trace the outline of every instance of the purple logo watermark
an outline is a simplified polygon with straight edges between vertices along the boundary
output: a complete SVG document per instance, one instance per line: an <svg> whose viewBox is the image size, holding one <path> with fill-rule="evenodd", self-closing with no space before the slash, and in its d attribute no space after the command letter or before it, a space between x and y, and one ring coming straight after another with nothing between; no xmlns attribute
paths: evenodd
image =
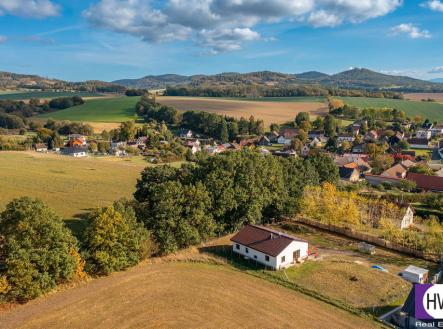
<svg viewBox="0 0 443 329"><path fill-rule="evenodd" d="M430 320L439 319L443 320L443 284L416 284L415 287L415 318L422 320Z"/></svg>

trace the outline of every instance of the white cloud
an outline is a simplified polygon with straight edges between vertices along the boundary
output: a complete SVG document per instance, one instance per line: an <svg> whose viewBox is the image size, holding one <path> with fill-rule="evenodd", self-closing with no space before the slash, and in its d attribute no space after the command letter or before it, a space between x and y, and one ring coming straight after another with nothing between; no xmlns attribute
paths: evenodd
<svg viewBox="0 0 443 329"><path fill-rule="evenodd" d="M181 40L192 40L214 52L237 50L241 48L243 42L268 39L263 37L252 28L259 24L267 24L282 21L293 21L302 22L315 27L332 27L347 23L358 23L390 13L402 5L403 0L256 0L165 0L159 7L158 1L148 0L101 0L84 11L83 15L94 25L117 32L129 34L147 41L158 42L165 42Z"/></svg>
<svg viewBox="0 0 443 329"><path fill-rule="evenodd" d="M7 41L7 37L2 35L0 35L0 44L6 42Z"/></svg>
<svg viewBox="0 0 443 329"><path fill-rule="evenodd" d="M199 36L201 40L201 44L205 47L211 49L212 53L216 54L221 52L232 51L241 49L241 42L252 41L260 39L260 34L248 28L235 28L233 29L209 30L203 30L199 32Z"/></svg>
<svg viewBox="0 0 443 329"><path fill-rule="evenodd" d="M10 15L26 17L37 18L43 18L48 17L55 16L59 15L60 11L60 6L56 4L49 0L0 0L0 15L10 14Z"/></svg>
<svg viewBox="0 0 443 329"><path fill-rule="evenodd" d="M428 73L433 74L438 74L443 73L443 66L439 66L441 67L436 67L431 69Z"/></svg>
<svg viewBox="0 0 443 329"><path fill-rule="evenodd" d="M436 11L443 12L443 3L439 0L431 0L421 4L423 7L428 8L434 11Z"/></svg>
<svg viewBox="0 0 443 329"><path fill-rule="evenodd" d="M409 36L410 38L415 39L419 39L421 38L428 39L432 37L431 33L427 30L423 30L413 24L401 24L394 27L390 30L391 35L395 36L396 35L405 34Z"/></svg>

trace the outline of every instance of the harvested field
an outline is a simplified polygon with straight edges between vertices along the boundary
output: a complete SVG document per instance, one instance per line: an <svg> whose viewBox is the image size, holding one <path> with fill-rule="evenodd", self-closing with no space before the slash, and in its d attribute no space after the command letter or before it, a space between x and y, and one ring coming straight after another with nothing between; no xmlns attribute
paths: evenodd
<svg viewBox="0 0 443 329"><path fill-rule="evenodd" d="M70 289L49 295L0 314L0 323L3 328L173 328L375 328L376 324L345 312L330 305L323 303L291 290L239 272L222 265L211 265L195 263L168 263L148 264L144 263L125 272L115 273L108 277L97 279Z"/></svg>
<svg viewBox="0 0 443 329"><path fill-rule="evenodd" d="M293 121L296 116L299 112L308 112L314 116L327 114L328 110L325 103L317 101L296 102L270 101L254 101L211 98L181 97L158 97L157 101L162 104L173 106L180 110L185 111L191 110L200 111L205 111L238 118L243 117L248 118L252 115L256 118L264 120L266 125L273 123L284 123L289 121Z"/></svg>
<svg viewBox="0 0 443 329"><path fill-rule="evenodd" d="M403 98L415 101L420 101L423 99L433 99L437 101L438 102L443 102L443 93L409 93L411 94L405 94Z"/></svg>

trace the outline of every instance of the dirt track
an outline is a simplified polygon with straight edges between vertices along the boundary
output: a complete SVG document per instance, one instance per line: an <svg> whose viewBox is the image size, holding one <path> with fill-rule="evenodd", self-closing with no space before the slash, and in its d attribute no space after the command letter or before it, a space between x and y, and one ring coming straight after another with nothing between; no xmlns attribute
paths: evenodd
<svg viewBox="0 0 443 329"><path fill-rule="evenodd" d="M283 287L229 269L223 266L185 263L170 263L148 264L144 263L126 272L116 273L108 277L97 279L74 288L51 294L0 314L0 328L58 328L125 328L373 328L375 324L367 321Z"/></svg>

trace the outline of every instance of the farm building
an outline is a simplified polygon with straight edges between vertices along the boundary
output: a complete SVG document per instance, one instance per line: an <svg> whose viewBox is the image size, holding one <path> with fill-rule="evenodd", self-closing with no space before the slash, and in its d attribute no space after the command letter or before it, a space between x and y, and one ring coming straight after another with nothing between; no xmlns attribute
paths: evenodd
<svg viewBox="0 0 443 329"><path fill-rule="evenodd" d="M428 277L428 273L429 271L425 269L411 265L404 270L399 274L404 278L404 279L413 283L418 283L422 284L427 282Z"/></svg>
<svg viewBox="0 0 443 329"><path fill-rule="evenodd" d="M230 239L233 243L233 251L238 254L248 258L276 270L286 268L308 257L308 242L292 236L260 226L254 225L247 225L233 237Z"/></svg>

